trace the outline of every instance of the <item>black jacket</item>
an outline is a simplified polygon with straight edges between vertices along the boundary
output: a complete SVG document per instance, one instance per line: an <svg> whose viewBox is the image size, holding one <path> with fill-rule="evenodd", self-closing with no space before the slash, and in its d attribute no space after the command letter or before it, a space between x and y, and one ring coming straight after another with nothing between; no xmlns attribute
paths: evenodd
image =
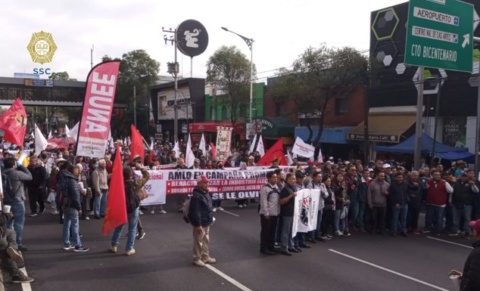
<svg viewBox="0 0 480 291"><path fill-rule="evenodd" d="M473 245L474 249L468 257L464 266L463 274L460 286L461 286L460 291L476 291L480 290L480 241L476 241Z"/></svg>
<svg viewBox="0 0 480 291"><path fill-rule="evenodd" d="M64 171L63 177L62 186L64 193L64 206L69 208L73 208L79 210L81 209L80 198L80 187L77 180L72 173L68 172L69 171Z"/></svg>
<svg viewBox="0 0 480 291"><path fill-rule="evenodd" d="M25 182L25 184L29 190L29 191L36 190L44 189L46 187L48 176L45 167L39 165L35 167L28 166L30 167L26 168L29 170L32 176L32 180Z"/></svg>
<svg viewBox="0 0 480 291"><path fill-rule="evenodd" d="M294 213L294 208L295 200L296 199L292 198L285 204L281 205L280 214L280 216L287 217L293 217ZM288 184L285 184L285 187L281 190L280 195L280 199L282 199L289 196L296 191L293 187Z"/></svg>
<svg viewBox="0 0 480 291"><path fill-rule="evenodd" d="M126 203L127 213L131 213L137 209L140 205L140 199L136 193L135 188L134 181L133 179L131 180L125 180L124 183L125 195Z"/></svg>
<svg viewBox="0 0 480 291"><path fill-rule="evenodd" d="M472 187L473 186L470 186L468 182L463 183L461 180L458 180L453 186L454 191L452 197L452 203L455 207L460 208L461 208L465 205L470 205L470 206L474 204L474 199L477 194L473 192Z"/></svg>
<svg viewBox="0 0 480 291"><path fill-rule="evenodd" d="M389 201L394 207L397 203L398 204L402 206L407 204L408 202L408 196L407 192L408 188L408 184L405 182L401 183L403 184L398 184L398 183L394 181L390 186L390 197Z"/></svg>
<svg viewBox="0 0 480 291"><path fill-rule="evenodd" d="M196 227L201 226L206 227L212 224L213 220L213 210L212 199L210 193L202 191L198 186L193 189L193 194L191 198L189 212L189 219L192 225Z"/></svg>

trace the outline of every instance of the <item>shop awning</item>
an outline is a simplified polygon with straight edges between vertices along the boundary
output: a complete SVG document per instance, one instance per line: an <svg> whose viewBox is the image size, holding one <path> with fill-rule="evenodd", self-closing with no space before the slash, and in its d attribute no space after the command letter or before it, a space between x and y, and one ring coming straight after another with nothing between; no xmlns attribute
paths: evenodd
<svg viewBox="0 0 480 291"><path fill-rule="evenodd" d="M192 133L215 132L217 132L217 126L229 127L233 127L232 126L231 122L199 122L197 123L190 123L189 126L189 131ZM244 131L245 126L245 122L237 122L235 125L234 132L238 134L243 134L245 130Z"/></svg>
<svg viewBox="0 0 480 291"><path fill-rule="evenodd" d="M416 115L411 113L393 114L384 113L382 114L369 114L369 140L373 142L396 143L400 143L400 138L416 121ZM348 140L357 140L362 141L365 139L364 130L364 123L363 121L350 132L346 135Z"/></svg>
<svg viewBox="0 0 480 291"><path fill-rule="evenodd" d="M275 117L263 117L255 121L262 123L262 136L266 138L274 138L285 137L294 135L295 123L286 117L282 116Z"/></svg>
<svg viewBox="0 0 480 291"><path fill-rule="evenodd" d="M346 139L347 133L351 132L354 127L337 127L333 128L323 128L322 135L320 141L321 143L342 144L346 144L347 140ZM295 127L295 137L299 137L305 141L308 139L309 131L307 127ZM318 132L318 127L312 127L313 135L312 140L317 136Z"/></svg>

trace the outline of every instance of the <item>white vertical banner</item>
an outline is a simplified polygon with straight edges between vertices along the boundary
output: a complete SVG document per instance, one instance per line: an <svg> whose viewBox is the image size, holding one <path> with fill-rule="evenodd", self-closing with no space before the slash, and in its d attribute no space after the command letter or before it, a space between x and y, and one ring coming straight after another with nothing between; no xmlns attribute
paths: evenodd
<svg viewBox="0 0 480 291"><path fill-rule="evenodd" d="M318 216L318 210L320 195L320 189L304 189L297 192L297 196L295 198L294 214L293 218L292 237L296 236L297 232L306 233L315 229L316 227Z"/></svg>
<svg viewBox="0 0 480 291"><path fill-rule="evenodd" d="M192 168L194 164L195 156L191 148L192 147L191 138L190 134L189 133L188 138L186 149L185 164L187 168Z"/></svg>
<svg viewBox="0 0 480 291"><path fill-rule="evenodd" d="M218 161L222 161L222 162L226 160L230 154L231 140L232 132L233 128L231 127L225 127L217 126L217 130L216 151L216 156Z"/></svg>
<svg viewBox="0 0 480 291"><path fill-rule="evenodd" d="M199 144L199 148L202 152L202 155L207 156L206 144L204 134L202 133L201 139Z"/></svg>

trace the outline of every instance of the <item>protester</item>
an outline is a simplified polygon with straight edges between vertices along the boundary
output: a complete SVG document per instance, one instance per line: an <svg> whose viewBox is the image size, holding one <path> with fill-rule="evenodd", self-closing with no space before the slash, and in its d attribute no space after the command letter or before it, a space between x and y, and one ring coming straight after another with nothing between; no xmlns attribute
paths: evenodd
<svg viewBox="0 0 480 291"><path fill-rule="evenodd" d="M295 248L294 243L292 237L292 232L294 209L294 199L297 194L295 186L296 182L296 176L292 173L288 173L286 177L286 183L285 187L281 190L280 195L280 205L281 237L281 253L287 256L291 256L291 252L297 253L302 251L298 248Z"/></svg>
<svg viewBox="0 0 480 291"><path fill-rule="evenodd" d="M277 225L278 216L280 212L279 195L279 191L277 187L277 176L274 171L267 172L267 178L268 182L260 189L260 198L259 211L261 223L260 250L261 254L271 255L275 254L274 249L275 233Z"/></svg>
<svg viewBox="0 0 480 291"><path fill-rule="evenodd" d="M37 208L37 202L40 207L39 214L44 214L45 210L44 196L46 192L46 186L48 177L45 167L40 164L37 156L32 156L29 161L30 163L27 169L29 170L32 176L32 180L25 182L28 192L30 208L31 212L30 217L34 217L38 215Z"/></svg>
<svg viewBox="0 0 480 291"><path fill-rule="evenodd" d="M134 178L134 174L133 170L129 167L124 167L123 171L125 192L125 197L128 220L128 228L127 241L125 251L125 255L128 256L134 255L136 252L134 248L135 241L138 221L139 217L139 213L140 199L136 193L136 188ZM117 253L118 249L119 242L122 231L125 224L123 224L117 227L116 227L112 235L111 242L111 248L108 250L112 253Z"/></svg>
<svg viewBox="0 0 480 291"><path fill-rule="evenodd" d="M198 177L197 182L197 186L193 189L193 193L190 202L189 217L188 217L193 228L193 264L202 268L206 263L211 264L216 262L216 260L210 256L209 244L210 242L210 227L213 222L213 210L212 199L208 189L208 185L209 179L203 175Z"/></svg>
<svg viewBox="0 0 480 291"><path fill-rule="evenodd" d="M463 272L456 270L451 270L449 274L451 276L460 276L460 291L476 291L480 290L480 220L476 221L471 221L468 225L472 228L473 240L473 249L466 261L464 267Z"/></svg>
<svg viewBox="0 0 480 291"><path fill-rule="evenodd" d="M64 210L63 237L63 249L67 251L72 249L76 252L86 252L90 250L84 247L81 242L79 232L79 212L81 212L81 190L76 177L81 170L68 162L67 170L64 174L61 189L63 191L64 195L62 207ZM73 241L73 245L70 241L71 237Z"/></svg>
<svg viewBox="0 0 480 291"><path fill-rule="evenodd" d="M19 250L23 251L27 251L27 249L23 244L23 231L25 219L25 187L24 182L32 180L32 175L26 168L19 164L15 158L9 157L4 162L5 171L4 172L5 176L9 181L11 189L11 193L4 196L4 203L11 206L11 210L14 214L14 218L9 221L8 226L10 229L14 229L17 235L16 240Z"/></svg>
<svg viewBox="0 0 480 291"><path fill-rule="evenodd" d="M94 219L100 219L105 216L106 206L107 199L109 186L108 185L108 177L109 175L106 170L106 161L102 159L98 161L98 167L93 171L92 176L92 188L93 194L95 198L94 203Z"/></svg>

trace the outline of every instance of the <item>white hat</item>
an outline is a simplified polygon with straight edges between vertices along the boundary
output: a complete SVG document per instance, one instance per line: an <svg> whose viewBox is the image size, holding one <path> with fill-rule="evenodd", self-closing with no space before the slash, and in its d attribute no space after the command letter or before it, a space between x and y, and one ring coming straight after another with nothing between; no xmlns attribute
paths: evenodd
<svg viewBox="0 0 480 291"><path fill-rule="evenodd" d="M383 165L383 167L384 169L391 168L391 165L387 163Z"/></svg>
<svg viewBox="0 0 480 291"><path fill-rule="evenodd" d="M329 160L334 160L334 158L335 157L331 156L330 155Z"/></svg>

